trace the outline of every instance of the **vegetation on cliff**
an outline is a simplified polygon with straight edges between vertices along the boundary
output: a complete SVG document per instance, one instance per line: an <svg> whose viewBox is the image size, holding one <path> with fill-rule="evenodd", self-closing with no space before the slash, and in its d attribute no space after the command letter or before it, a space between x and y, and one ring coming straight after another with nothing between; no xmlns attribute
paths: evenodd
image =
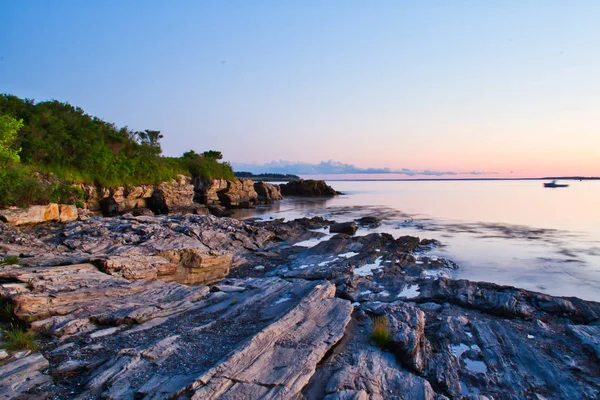
<svg viewBox="0 0 600 400"><path fill-rule="evenodd" d="M179 174L187 174L205 179L221 178L235 179L231 165L218 161L223 157L220 152L211 150L200 154L190 151L179 157L163 157L160 141L164 136L156 130L133 131L126 127L120 127L87 114L81 108L54 100L35 103L32 99L23 99L3 93L0 97L0 206L44 203L51 200L63 202L71 183L91 183L110 187L143 184L155 184L172 178ZM78 198L76 193L70 198Z"/></svg>

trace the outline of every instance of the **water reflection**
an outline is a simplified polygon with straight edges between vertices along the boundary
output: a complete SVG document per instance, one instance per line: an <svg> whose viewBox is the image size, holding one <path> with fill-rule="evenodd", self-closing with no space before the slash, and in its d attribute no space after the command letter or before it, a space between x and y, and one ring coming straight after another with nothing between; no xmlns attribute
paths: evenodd
<svg viewBox="0 0 600 400"><path fill-rule="evenodd" d="M441 240L443 246L433 250L431 254L455 261L459 266L453 277L514 286L561 296L575 296L590 300L600 301L600 197L600 182L576 183L557 195L544 190L539 182L476 181L472 182L329 182L335 189L343 191L345 195L332 198L289 198L270 206L237 212L238 217L283 218L289 219L318 216L342 222L366 216L377 216L383 220L382 226L374 229L359 228L358 236L374 232L386 232L395 236L410 235Z"/></svg>

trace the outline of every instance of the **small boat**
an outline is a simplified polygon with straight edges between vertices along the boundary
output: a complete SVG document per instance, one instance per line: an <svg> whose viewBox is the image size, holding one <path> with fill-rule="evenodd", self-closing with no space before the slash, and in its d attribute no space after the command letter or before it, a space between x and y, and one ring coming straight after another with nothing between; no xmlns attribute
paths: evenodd
<svg viewBox="0 0 600 400"><path fill-rule="evenodd" d="M556 181L552 181L552 182L543 184L545 188L560 188L567 187L570 185L566 184L557 184Z"/></svg>

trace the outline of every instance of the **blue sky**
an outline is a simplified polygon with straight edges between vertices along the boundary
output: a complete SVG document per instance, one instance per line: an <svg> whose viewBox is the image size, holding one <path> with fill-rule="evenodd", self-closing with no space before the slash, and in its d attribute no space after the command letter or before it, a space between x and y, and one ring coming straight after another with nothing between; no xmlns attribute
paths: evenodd
<svg viewBox="0 0 600 400"><path fill-rule="evenodd" d="M163 148L166 155L178 155L188 150L218 149L233 163L266 163L279 160L316 164L326 159L367 168L513 173L525 175L575 173L600 175L600 120L597 115L600 108L600 1L215 1L0 1L0 6L0 91L38 100L53 98L81 106L89 113L134 129L159 129L164 133Z"/></svg>

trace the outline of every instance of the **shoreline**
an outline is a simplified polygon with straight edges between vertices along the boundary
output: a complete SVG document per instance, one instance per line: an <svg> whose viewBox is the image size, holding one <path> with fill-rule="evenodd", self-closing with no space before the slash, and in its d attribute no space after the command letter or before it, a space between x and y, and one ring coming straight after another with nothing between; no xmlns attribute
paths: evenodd
<svg viewBox="0 0 600 400"><path fill-rule="evenodd" d="M3 251L24 253L20 266L0 266L0 293L14 304L16 316L40 334L40 353L12 355L0 362L0 392L68 398L79 396L114 398L164 398L171 396L210 398L225 396L340 399L349 396L409 395L413 398L459 397L472 394L525 397L530 392L545 393L545 398L558 398L575 390L592 398L600 393L598 387L589 382L599 378L595 364L600 357L598 342L600 303L573 298L562 298L489 283L447 279L437 271L450 272L457 267L447 260L425 256L422 252L439 245L435 238L393 237L385 233L352 236L330 232L335 222L318 217L295 220L243 221L212 216L171 214L163 216L123 216L16 228L0 222ZM564 357L547 350L559 347L579 366L577 372L563 368ZM366 215L350 229L378 226L382 221ZM388 336L381 343L373 340L377 320L384 324ZM31 383L8 384L26 376ZM308 241L317 242L310 247L296 245ZM350 386L343 376L353 377ZM527 384L520 377L531 376Z"/></svg>

